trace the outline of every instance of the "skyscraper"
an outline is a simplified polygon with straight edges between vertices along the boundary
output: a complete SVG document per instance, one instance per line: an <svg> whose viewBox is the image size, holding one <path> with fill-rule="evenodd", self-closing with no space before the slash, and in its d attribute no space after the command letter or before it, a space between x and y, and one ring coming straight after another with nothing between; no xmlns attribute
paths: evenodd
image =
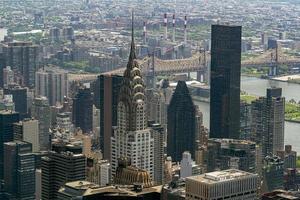
<svg viewBox="0 0 300 200"><path fill-rule="evenodd" d="M257 143L261 144L262 148L262 156L264 157L268 155L275 155L279 151L284 150L284 130L285 108L285 98L281 96L282 90L281 88L267 88L267 97L262 97L252 102L252 132L257 134L254 137Z"/></svg>
<svg viewBox="0 0 300 200"><path fill-rule="evenodd" d="M114 75L99 75L94 90L94 102L97 108L100 109L100 147L103 152L103 158L111 161L111 137L113 132L112 127L117 125L117 111L118 99L121 85L123 78L122 76Z"/></svg>
<svg viewBox="0 0 300 200"><path fill-rule="evenodd" d="M171 156L173 161L180 162L181 158L183 152L188 151L191 153L193 159L194 159L195 151L196 150L195 145L196 139L195 132L196 134L195 128L196 118L195 120L196 113L196 109L191 97L189 91L185 82L183 81L179 81L176 88L174 92L170 103L168 107L168 112L167 116L168 120L167 127L167 152L169 156Z"/></svg>
<svg viewBox="0 0 300 200"><path fill-rule="evenodd" d="M3 78L3 71L6 66L5 55L4 53L0 52L0 87L3 87L4 83Z"/></svg>
<svg viewBox="0 0 300 200"><path fill-rule="evenodd" d="M210 109L210 138L225 138L238 139L240 134L240 84L241 62L241 26L236 26L212 25L211 44L211 76Z"/></svg>
<svg viewBox="0 0 300 200"><path fill-rule="evenodd" d="M36 95L41 96L46 96L49 100L49 105L54 106L58 103L62 104L65 96L68 97L68 75L66 71L57 67L53 66L49 66L43 68L36 72L35 77L36 75L35 82L35 89Z"/></svg>
<svg viewBox="0 0 300 200"><path fill-rule="evenodd" d="M3 170L4 148L4 143L7 142L13 141L14 137L13 132L13 123L18 122L19 120L19 114L15 112L11 111L0 111L0 180L3 180Z"/></svg>
<svg viewBox="0 0 300 200"><path fill-rule="evenodd" d="M48 101L49 100L45 97L38 97L34 99L32 107L32 117L33 117L39 121L39 138L40 150L42 151L46 151L50 149L50 141L49 130L51 122L50 113L50 107Z"/></svg>
<svg viewBox="0 0 300 200"><path fill-rule="evenodd" d="M156 184L160 185L164 183L164 159L165 161L164 154L164 140L165 132L163 127L159 124L151 122L149 122L149 126L151 129L151 133L154 139L154 155L153 153L154 159L154 173L153 180L155 183Z"/></svg>
<svg viewBox="0 0 300 200"><path fill-rule="evenodd" d="M28 142L32 144L32 152L39 152L40 150L39 131L39 121L35 119L26 118L25 120L13 124L14 135L14 139L17 140L24 141Z"/></svg>
<svg viewBox="0 0 300 200"><path fill-rule="evenodd" d="M265 194L265 192L270 192L276 189L283 189L284 183L284 162L279 157L275 156L266 156L264 160L263 170L262 171L263 179L262 190Z"/></svg>
<svg viewBox="0 0 300 200"><path fill-rule="evenodd" d="M115 175L118 165L118 158L125 158L130 160L132 165L142 170L146 170L153 177L154 158L153 160L154 140L148 127L147 128L146 111L146 100L144 92L145 88L142 76L142 73L136 60L133 27L132 23L132 37L131 48L128 63L124 73L124 77L119 96L117 110L117 126L111 139L112 149L111 157L112 169L112 174Z"/></svg>
<svg viewBox="0 0 300 200"><path fill-rule="evenodd" d="M32 151L32 147L30 143L21 141L14 141L12 142L4 143L4 151L5 155L4 160L4 180L5 184L4 186L5 190L8 194L9 199L31 200L35 200L35 157Z"/></svg>
<svg viewBox="0 0 300 200"><path fill-rule="evenodd" d="M40 61L39 51L39 47L36 45L34 45L30 42L12 42L5 46L4 45L3 52L4 52L7 59L6 60L6 64L7 66L11 66L13 70L15 70L22 75L22 84L30 88L34 88L35 80L35 72L38 70Z"/></svg>
<svg viewBox="0 0 300 200"><path fill-rule="evenodd" d="M92 131L93 129L93 97L90 89L88 88L79 88L78 92L73 100L73 122L75 126L76 127L80 127L84 133L88 133Z"/></svg>
<svg viewBox="0 0 300 200"><path fill-rule="evenodd" d="M42 172L42 200L50 200L57 199L57 195L59 188L65 184L66 182L80 180L85 180L85 176L86 170L85 168L86 164L86 158L81 154L74 154L70 152L66 152L60 153L51 152L48 156L42 158L42 167L41 165Z"/></svg>
<svg viewBox="0 0 300 200"><path fill-rule="evenodd" d="M15 104L15 111L19 113L20 114L20 118L22 119L28 115L27 97L27 89L29 88L19 86L17 85L11 85L4 89L4 94L9 94L13 96L13 100Z"/></svg>

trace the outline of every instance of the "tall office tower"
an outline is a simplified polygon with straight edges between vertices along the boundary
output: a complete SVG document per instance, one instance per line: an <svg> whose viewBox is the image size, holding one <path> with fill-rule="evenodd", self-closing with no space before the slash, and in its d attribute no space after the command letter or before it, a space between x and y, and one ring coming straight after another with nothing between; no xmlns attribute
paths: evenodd
<svg viewBox="0 0 300 200"><path fill-rule="evenodd" d="M57 103L62 104L64 100L64 97L68 97L68 75L66 71L57 67L52 66L48 66L43 68L36 72L35 76L35 88L36 96L46 96L49 100L49 104L54 107Z"/></svg>
<svg viewBox="0 0 300 200"><path fill-rule="evenodd" d="M19 113L20 114L20 118L22 119L26 117L27 117L28 113L27 98L27 89L29 88L19 86L17 85L11 85L4 89L4 94L8 94L13 96L13 100L15 105L15 111Z"/></svg>
<svg viewBox="0 0 300 200"><path fill-rule="evenodd" d="M167 107L165 103L164 102L163 96L161 92L161 91L153 89L146 89L145 93L147 101L146 107L147 115L149 121L153 121L156 123L163 125L166 123L165 114L164 114L167 109Z"/></svg>
<svg viewBox="0 0 300 200"><path fill-rule="evenodd" d="M113 130L112 127L117 125L117 111L118 99L121 85L123 78L122 76L112 75L100 75L97 80L94 91L94 103L97 108L100 109L100 147L103 152L103 158L107 160L111 160L111 138Z"/></svg>
<svg viewBox="0 0 300 200"><path fill-rule="evenodd" d="M154 174L153 179L154 183L158 185L162 185L164 182L164 160L165 162L164 153L164 140L165 134L164 129L160 124L154 123L153 121L148 123L150 129L151 127L151 132L152 136L154 139L154 155L153 153L154 159Z"/></svg>
<svg viewBox="0 0 300 200"><path fill-rule="evenodd" d="M4 150L4 143L7 142L13 141L14 137L13 132L13 123L18 122L19 120L19 114L15 112L11 111L0 111L0 180L3 180L3 173L4 167L3 169Z"/></svg>
<svg viewBox="0 0 300 200"><path fill-rule="evenodd" d="M284 150L284 130L285 108L285 98L281 96L282 92L282 88L267 88L267 97L262 97L252 102L252 132L257 134L254 137L257 143L261 144L262 148L262 156L264 157L268 155L274 155L279 151Z"/></svg>
<svg viewBox="0 0 300 200"><path fill-rule="evenodd" d="M284 162L279 157L275 156L266 156L264 160L264 164L262 172L263 177L263 181L262 190L265 194L265 192L270 192L276 189L283 189L284 183Z"/></svg>
<svg viewBox="0 0 300 200"><path fill-rule="evenodd" d="M247 140L252 140L252 133L251 131L252 125L251 108L251 104L248 103L244 101L241 101L240 106L240 139Z"/></svg>
<svg viewBox="0 0 300 200"><path fill-rule="evenodd" d="M6 61L5 54L1 52L0 53L0 88L2 87L3 89L4 84L3 75L3 71L6 66Z"/></svg>
<svg viewBox="0 0 300 200"><path fill-rule="evenodd" d="M250 200L257 199L258 181L258 175L234 169L222 171L217 171L203 174L198 176L194 176L186 178L186 200L196 200L200 199L204 200L225 199Z"/></svg>
<svg viewBox="0 0 300 200"><path fill-rule="evenodd" d="M73 100L73 122L75 126L76 127L80 127L84 133L88 133L92 131L93 129L93 97L90 89L88 88L79 88L78 92Z"/></svg>
<svg viewBox="0 0 300 200"><path fill-rule="evenodd" d="M40 150L42 151L46 151L50 149L50 140L49 131L51 122L50 111L50 107L48 101L49 100L45 97L38 97L34 99L32 106L32 117L33 117L39 121L39 138Z"/></svg>
<svg viewBox="0 0 300 200"><path fill-rule="evenodd" d="M25 141L32 144L32 152L38 152L40 151L39 130L39 121L34 119L26 118L24 120L13 124L14 138L14 140Z"/></svg>
<svg viewBox="0 0 300 200"><path fill-rule="evenodd" d="M8 199L29 200L35 200L35 157L32 151L32 147L30 143L22 141L14 141L12 142L4 143L4 151L5 155L4 160L4 188L8 195Z"/></svg>
<svg viewBox="0 0 300 200"><path fill-rule="evenodd" d="M211 44L211 70L210 113L210 138L222 138L239 139L240 133L240 85L241 63L241 26L234 26L212 25Z"/></svg>
<svg viewBox="0 0 300 200"><path fill-rule="evenodd" d="M133 27L132 23L132 37L131 48L128 63L124 75L123 82L121 86L120 91L117 109L117 125L111 138L112 151L111 156L112 170L112 174L115 175L118 165L118 159L124 157L131 160L132 165L140 169L148 171L152 178L153 177L154 163L153 150L154 152L154 141L150 130L147 126L146 111L146 101L144 91L145 89L141 71L136 60Z"/></svg>
<svg viewBox="0 0 300 200"><path fill-rule="evenodd" d="M228 169L237 169L253 173L256 173L256 146L254 142L242 140L226 139L208 139L207 158L207 167L209 172L219 169L223 170Z"/></svg>
<svg viewBox="0 0 300 200"><path fill-rule="evenodd" d="M14 42L10 43L6 46L4 46L3 51L5 54L7 59L6 60L6 64L7 66L11 66L14 71L16 70L18 73L22 75L22 85L26 86L30 88L34 88L35 80L35 72L39 69L40 59L39 50L39 46L35 45L34 45L30 42Z"/></svg>
<svg viewBox="0 0 300 200"><path fill-rule="evenodd" d="M5 66L7 67L3 69L3 76L0 77L3 78L3 87L5 88L10 85L14 83L14 73L10 66Z"/></svg>
<svg viewBox="0 0 300 200"><path fill-rule="evenodd" d="M196 109L191 97L189 91L185 82L183 81L179 81L176 88L174 92L170 103L168 107L168 112L167 116L168 120L167 127L167 151L168 155L172 157L172 160L178 162L181 160L181 156L183 152L187 151L191 152L192 158L194 158L196 148L195 147L196 138L195 135L195 123Z"/></svg>
<svg viewBox="0 0 300 200"><path fill-rule="evenodd" d="M285 169L290 168L297 168L296 163L297 165L297 153L296 151L292 151L292 146L290 145L285 145L285 150L279 151L277 151L277 156L279 156L284 162L284 167Z"/></svg>
<svg viewBox="0 0 300 200"><path fill-rule="evenodd" d="M74 154L70 152L66 152L60 153L51 152L48 156L42 158L41 171L42 169L42 200L50 200L57 199L57 195L59 188L65 184L66 182L80 180L85 180L86 167L86 158L81 154Z"/></svg>

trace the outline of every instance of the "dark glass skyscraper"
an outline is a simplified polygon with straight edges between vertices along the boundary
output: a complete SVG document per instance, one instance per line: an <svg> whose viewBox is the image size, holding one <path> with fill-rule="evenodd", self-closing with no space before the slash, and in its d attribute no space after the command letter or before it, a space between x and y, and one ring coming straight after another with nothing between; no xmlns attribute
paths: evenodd
<svg viewBox="0 0 300 200"><path fill-rule="evenodd" d="M89 88L80 88L77 94L73 100L73 122L76 127L80 127L84 133L88 133L93 130L93 123L92 125L93 119L92 121L93 113L93 97Z"/></svg>
<svg viewBox="0 0 300 200"><path fill-rule="evenodd" d="M4 164L4 181L5 183L4 187L6 192L8 193L9 199L22 199L27 200L35 199L35 157L32 151L32 147L31 143L20 141L16 141L12 142L4 143L4 151L5 155Z"/></svg>
<svg viewBox="0 0 300 200"><path fill-rule="evenodd" d="M13 123L18 122L19 122L19 114L15 112L9 111L0 111L0 180L3 180L3 168L4 150L4 143L7 142L13 141L14 137L13 132Z"/></svg>
<svg viewBox="0 0 300 200"><path fill-rule="evenodd" d="M239 139L240 129L240 84L241 62L241 26L236 26L212 25L211 44L211 71L210 114L210 138L224 138Z"/></svg>
<svg viewBox="0 0 300 200"><path fill-rule="evenodd" d="M167 153L171 156L173 161L180 161L182 157L182 153L185 151L189 151L194 159L195 151L195 125L196 119L195 121L196 110L186 84L184 81L179 81L176 88L169 105L168 108L167 138Z"/></svg>
<svg viewBox="0 0 300 200"><path fill-rule="evenodd" d="M100 75L98 77L94 91L94 98L96 107L100 110L100 147L103 152L104 159L110 160L111 150L111 144L110 140L112 135L112 127L117 125L117 108L119 93L123 78L122 76L114 75Z"/></svg>

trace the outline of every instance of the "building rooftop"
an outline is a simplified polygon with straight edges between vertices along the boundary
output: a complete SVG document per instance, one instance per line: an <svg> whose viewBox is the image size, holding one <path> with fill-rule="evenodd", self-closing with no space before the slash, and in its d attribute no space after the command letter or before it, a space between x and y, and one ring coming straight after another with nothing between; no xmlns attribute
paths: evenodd
<svg viewBox="0 0 300 200"><path fill-rule="evenodd" d="M233 169L228 169L230 170L218 171L202 174L202 175L187 177L187 179L205 183L209 184L213 184L219 182L224 182L240 178L253 176L254 174L247 172L239 170Z"/></svg>

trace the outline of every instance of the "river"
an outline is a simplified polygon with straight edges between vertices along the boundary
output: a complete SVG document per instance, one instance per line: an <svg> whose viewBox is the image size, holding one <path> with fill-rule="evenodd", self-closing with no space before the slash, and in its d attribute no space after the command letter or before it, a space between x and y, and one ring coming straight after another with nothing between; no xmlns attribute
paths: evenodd
<svg viewBox="0 0 300 200"><path fill-rule="evenodd" d="M283 96L288 100L293 99L300 102L300 84L295 84L283 82L255 78L253 77L242 77L241 82L241 89L246 92L253 95L261 96L265 96L267 88L272 86L281 87L283 91ZM289 144L292 145L294 150L300 154L300 123L285 122L285 144ZM198 105L203 114L204 119L203 119L205 127L209 127L209 103L201 102L195 102L196 105Z"/></svg>

